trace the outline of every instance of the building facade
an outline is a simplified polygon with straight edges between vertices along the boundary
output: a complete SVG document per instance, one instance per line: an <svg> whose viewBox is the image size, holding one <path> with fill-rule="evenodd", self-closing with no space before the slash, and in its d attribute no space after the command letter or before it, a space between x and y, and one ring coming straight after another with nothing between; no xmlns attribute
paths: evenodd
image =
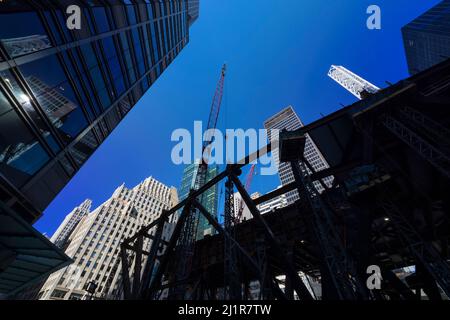
<svg viewBox="0 0 450 320"><path fill-rule="evenodd" d="M198 167L198 160L192 164L186 166L184 170L181 185L179 189L179 196L181 201L187 198L191 189L194 189L196 183L196 179ZM217 218L218 214L218 185L216 184L206 191L203 194L201 201L202 205L208 210L210 214ZM206 235L210 235L214 234L215 230L203 215L199 215L196 240L201 240ZM219 172L219 167L216 165L209 165L206 177L206 182L215 177Z"/></svg>
<svg viewBox="0 0 450 320"><path fill-rule="evenodd" d="M121 297L121 279L120 244L124 239L134 235L140 228L149 224L159 218L163 210L168 210L179 202L176 189L165 185L151 177L129 190L123 185L116 189L111 198L83 218L71 235L69 244L65 253L74 260L73 264L50 275L39 294L39 299L91 299L86 290L90 283L95 283L96 291L93 295L92 299L117 299ZM173 214L164 227L163 236L164 241L169 240L178 216ZM144 250L150 250L151 240L145 239ZM144 259L143 264L147 261Z"/></svg>
<svg viewBox="0 0 450 320"><path fill-rule="evenodd" d="M277 209L282 208L287 206L288 204L287 198L285 194L276 197L270 200L264 202L258 205L258 208L261 214L265 214L276 210Z"/></svg>
<svg viewBox="0 0 450 320"><path fill-rule="evenodd" d="M240 193L236 191L233 195L234 199L233 201L234 205L234 212L236 216L237 216L240 210L242 209L241 218L240 216L240 221L245 221L253 218L253 216L250 211L248 207L244 202ZM251 195L251 198L254 199L260 196L260 194L256 192Z"/></svg>
<svg viewBox="0 0 450 320"><path fill-rule="evenodd" d="M413 75L429 68L445 60L450 58L450 0L444 0L423 14L412 21L402 28L403 41L408 65L409 73Z"/></svg>
<svg viewBox="0 0 450 320"><path fill-rule="evenodd" d="M189 19L188 20L190 25L196 21L199 16L200 4L200 0L192 0L188 1L188 15Z"/></svg>
<svg viewBox="0 0 450 320"><path fill-rule="evenodd" d="M288 205L287 199L285 194L284 194L270 200L257 205L258 211L259 209L260 214L265 214L280 208L282 208ZM253 218L253 216L245 203L243 203L242 197L238 191L234 195L234 202L235 212L237 215L242 205L242 211L240 221L245 221L249 220ZM251 199L256 199L262 196L259 192L255 192L250 195Z"/></svg>
<svg viewBox="0 0 450 320"><path fill-rule="evenodd" d="M199 0L91 1L60 0L56 1L0 1L0 209L3 205L19 218L30 224L35 222L49 204L177 56L189 41L189 28L199 15ZM80 7L80 29L70 30L67 26L67 6L75 4ZM0 254L0 275L11 261L4 261ZM12 292L14 285L4 291L0 286L0 293ZM7 227L14 233L13 227L22 222L17 222Z"/></svg>
<svg viewBox="0 0 450 320"><path fill-rule="evenodd" d="M92 203L91 199L86 199L84 202L72 210L65 218L62 223L55 232L51 238L51 241L59 248L64 250L67 246L69 242L68 240L78 224L82 219L84 217L89 214Z"/></svg>
<svg viewBox="0 0 450 320"><path fill-rule="evenodd" d="M289 106L282 110L264 122L265 129L273 129L293 131L300 128L304 125L301 120L295 112L292 106ZM316 172L328 168L328 164L310 137L307 134L306 138L305 151L304 155ZM294 181L294 177L289 163L279 163L279 150L275 149L272 153L277 165L280 181L283 186L288 184ZM287 205L294 203L299 197L297 190L294 190L286 193ZM328 177L323 179L326 185L331 186L334 177ZM314 184L316 188L320 193L323 189L319 182L315 181ZM269 130L269 140L273 139Z"/></svg>
<svg viewBox="0 0 450 320"><path fill-rule="evenodd" d="M76 3L64 0L46 4L44 10L25 1L1 2L0 7L0 188L2 196L9 203L18 202L15 207L19 215L33 223L56 195L169 65L189 41L189 27L198 17L199 1L177 0L119 1L89 1L89 6L80 2L81 12L81 29L69 30L66 24L66 7Z"/></svg>

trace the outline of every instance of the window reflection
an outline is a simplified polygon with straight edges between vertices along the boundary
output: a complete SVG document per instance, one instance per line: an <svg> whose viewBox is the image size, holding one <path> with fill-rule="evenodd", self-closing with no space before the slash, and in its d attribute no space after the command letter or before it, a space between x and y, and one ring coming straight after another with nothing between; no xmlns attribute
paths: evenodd
<svg viewBox="0 0 450 320"><path fill-rule="evenodd" d="M70 176L72 176L75 171L75 170L67 158L68 157L63 157L62 159L61 157L60 163L61 163L68 174Z"/></svg>
<svg viewBox="0 0 450 320"><path fill-rule="evenodd" d="M159 54L156 35L155 29L156 23L150 23L150 25L152 44L153 52L155 56L155 61L156 63L159 59Z"/></svg>
<svg viewBox="0 0 450 320"><path fill-rule="evenodd" d="M20 87L14 77L9 70L5 70L7 71L0 72L0 75L10 90L14 95L24 111L27 113L39 130L42 136L47 142L54 152L57 153L60 149L60 148L52 136L47 126L44 121L39 114L34 108L31 103L30 99L24 92Z"/></svg>
<svg viewBox="0 0 450 320"><path fill-rule="evenodd" d="M98 65L98 61L94 52L91 45L88 44L81 47L83 54L83 56L86 62L94 85L97 93L100 99L100 103L105 110L111 103L103 76L100 69Z"/></svg>
<svg viewBox="0 0 450 320"><path fill-rule="evenodd" d="M102 42L107 62L109 66L113 81L117 91L117 94L120 95L125 91L125 86L122 73L118 59L114 43L112 37L109 37L102 40Z"/></svg>
<svg viewBox="0 0 450 320"><path fill-rule="evenodd" d="M17 57L50 48L52 45L38 16L35 12L23 12L25 13L5 14L0 14L0 40L11 58Z"/></svg>
<svg viewBox="0 0 450 320"><path fill-rule="evenodd" d="M136 28L132 30L132 37L134 45L135 52L137 60L139 73L142 76L145 72L145 66L144 59L142 53L141 43L140 41L138 28Z"/></svg>
<svg viewBox="0 0 450 320"><path fill-rule="evenodd" d="M135 75L133 62L131 56L130 49L128 44L128 40L126 34L127 33L121 33L120 36L122 47L127 69L128 71L130 82L131 84L135 82L136 80L136 75Z"/></svg>
<svg viewBox="0 0 450 320"><path fill-rule="evenodd" d="M10 104L0 91L0 172L16 186L21 187L25 182L48 162L49 157L41 145L12 108Z"/></svg>
<svg viewBox="0 0 450 320"><path fill-rule="evenodd" d="M40 106L56 129L59 131L61 136L65 142L70 142L88 125L81 109L76 103L77 99L62 69L56 56L51 56L19 67L25 78Z"/></svg>
<svg viewBox="0 0 450 320"><path fill-rule="evenodd" d="M100 33L106 32L110 31L110 29L107 16L106 15L105 9L102 7L93 7L92 10L94 14L95 22L96 20L97 27Z"/></svg>
<svg viewBox="0 0 450 320"><path fill-rule="evenodd" d="M73 148L71 149L71 153L76 162L80 167L94 151L97 148L98 144L97 140L94 135L92 131L89 131L79 142L75 144Z"/></svg>
<svg viewBox="0 0 450 320"><path fill-rule="evenodd" d="M129 24L131 25L135 25L137 23L136 16L133 5L128 5L127 8L127 12L129 20Z"/></svg>
<svg viewBox="0 0 450 320"><path fill-rule="evenodd" d="M131 104L129 99L128 97L124 97L119 103L119 111L122 117L123 117L128 113L131 108Z"/></svg>
<svg viewBox="0 0 450 320"><path fill-rule="evenodd" d="M44 35L32 35L32 36L16 38L6 39L2 39L1 41L6 50L11 58L17 57L39 51L52 47L52 46L48 37Z"/></svg>

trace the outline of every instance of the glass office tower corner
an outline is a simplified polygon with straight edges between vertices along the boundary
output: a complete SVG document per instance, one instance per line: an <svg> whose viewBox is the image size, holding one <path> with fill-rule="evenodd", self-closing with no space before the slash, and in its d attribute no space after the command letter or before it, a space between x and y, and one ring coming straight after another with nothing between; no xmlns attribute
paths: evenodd
<svg viewBox="0 0 450 320"><path fill-rule="evenodd" d="M198 161L184 167L181 185L178 191L180 200L181 201L187 198L191 190L195 188L197 172L199 166ZM216 184L207 190L203 195L201 201L203 206L208 210L210 214L217 218L218 218L218 185ZM201 240L207 235L211 235L215 233L215 229L211 226L207 220L203 215L199 215L196 234L196 240ZM209 165L206 176L206 181L210 180L219 174L219 167L216 165Z"/></svg>
<svg viewBox="0 0 450 320"><path fill-rule="evenodd" d="M402 32L409 72L412 76L450 58L450 0L444 0L417 18L412 21L402 28Z"/></svg>
<svg viewBox="0 0 450 320"><path fill-rule="evenodd" d="M189 42L189 28L198 17L199 0L93 0L89 1L73 0L43 1L14 0L0 2L0 288L0 294L12 294L71 262L70 259L31 226L60 191ZM76 4L80 9L80 29L69 29L67 7Z"/></svg>
<svg viewBox="0 0 450 320"><path fill-rule="evenodd" d="M198 1L179 0L115 1L7 1L0 4L0 199L11 206L28 222L34 222L57 194L175 58L189 41L189 27L198 16ZM68 5L78 4L81 9L81 30L69 30L66 24L68 16L65 12Z"/></svg>

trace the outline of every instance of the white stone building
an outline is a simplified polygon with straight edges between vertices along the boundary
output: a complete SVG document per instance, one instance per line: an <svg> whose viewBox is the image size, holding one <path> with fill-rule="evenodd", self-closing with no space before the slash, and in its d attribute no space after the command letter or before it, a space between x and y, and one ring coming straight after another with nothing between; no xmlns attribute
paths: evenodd
<svg viewBox="0 0 450 320"><path fill-rule="evenodd" d="M130 190L123 185L116 189L111 198L82 219L70 237L70 243L65 253L75 261L71 265L58 271L49 277L39 293L39 299L86 299L92 297L86 292L87 285L91 282L96 283L96 290L93 299L116 299L121 297L121 278L120 245L123 240L134 235L141 227L149 224L160 216L163 210L167 210L178 203L178 197L176 188L167 186L150 177ZM174 214L166 224L163 233L163 239L168 241L173 230L178 215ZM149 249L151 242L148 238L144 244L144 251Z"/></svg>
<svg viewBox="0 0 450 320"><path fill-rule="evenodd" d="M86 199L84 202L72 210L65 218L53 235L50 240L59 248L63 249L67 246L70 236L75 229L78 224L82 219L85 215L89 214L92 203L91 199Z"/></svg>

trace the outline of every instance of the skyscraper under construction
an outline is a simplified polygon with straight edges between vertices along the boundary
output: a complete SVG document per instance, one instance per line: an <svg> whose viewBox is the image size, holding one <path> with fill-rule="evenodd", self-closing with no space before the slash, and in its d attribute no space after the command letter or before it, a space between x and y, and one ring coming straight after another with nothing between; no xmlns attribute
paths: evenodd
<svg viewBox="0 0 450 320"><path fill-rule="evenodd" d="M194 188L195 184L195 180L197 175L198 163L194 163L186 166L183 172L182 182L179 191L180 200L183 200L188 197L190 190ZM213 216L217 218L218 192L218 186L214 184L202 197L202 203L209 211ZM206 235L210 235L214 233L214 229L203 216L199 217L197 229L196 234L196 239L200 240ZM206 177L206 181L210 180L218 174L219 169L217 165L210 165L207 172Z"/></svg>

